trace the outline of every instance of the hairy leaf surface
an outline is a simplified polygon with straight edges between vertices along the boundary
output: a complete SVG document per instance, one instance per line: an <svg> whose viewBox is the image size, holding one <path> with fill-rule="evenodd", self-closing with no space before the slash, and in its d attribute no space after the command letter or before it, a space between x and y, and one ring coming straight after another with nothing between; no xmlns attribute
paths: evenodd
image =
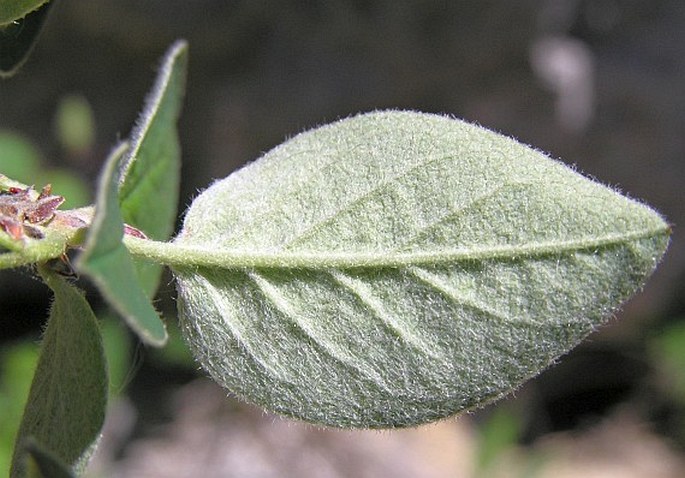
<svg viewBox="0 0 685 478"><path fill-rule="evenodd" d="M35 455L36 443L76 471L82 470L95 448L104 421L108 389L106 364L97 321L89 305L80 291L49 270L43 269L40 274L56 295L43 339L40 356L16 442L12 468L12 476L24 476L26 461L25 452Z"/></svg>
<svg viewBox="0 0 685 478"><path fill-rule="evenodd" d="M119 170L124 146L119 146L110 156L100 177L94 215L85 243L84 249L75 264L77 270L86 275L93 281L102 295L113 309L118 312L140 339L151 345L162 346L168 338L165 326L149 300L139 282L131 255L123 244L124 227L118 200Z"/></svg>
<svg viewBox="0 0 685 478"><path fill-rule="evenodd" d="M408 112L380 112L354 117L296 136L257 161L211 186L193 202L175 244L178 258L172 265L178 279L179 303L183 332L200 363L217 381L241 397L282 414L340 427L395 427L415 425L476 407L502 396L542 370L604 322L639 287L654 268L667 246L669 227L656 212L582 176L537 151L482 128L446 117Z"/></svg>
<svg viewBox="0 0 685 478"><path fill-rule="evenodd" d="M187 42L178 40L169 49L162 63L158 76L139 121L131 135L130 144L125 156L119 194L122 217L124 222L137 228L154 240L167 240L173 231L176 219L180 176L180 148L176 124L179 116L184 93L187 64ZM161 265L137 261L136 267L141 283L148 295L153 296L158 286L161 272Z"/></svg>

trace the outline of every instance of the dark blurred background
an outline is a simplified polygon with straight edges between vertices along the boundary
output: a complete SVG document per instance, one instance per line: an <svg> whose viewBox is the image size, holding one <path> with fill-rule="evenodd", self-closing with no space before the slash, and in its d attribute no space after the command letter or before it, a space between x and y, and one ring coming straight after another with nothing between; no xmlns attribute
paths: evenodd
<svg viewBox="0 0 685 478"><path fill-rule="evenodd" d="M590 476L685 476L685 237L680 229L685 220L685 3L680 0L483 0L457 1L397 0L290 2L195 0L57 0L31 57L17 75L0 83L0 164L10 168L6 144L21 144L43 169L77 178L85 202L109 148L133 126L164 50L178 37L190 43L188 89L180 128L183 156L182 211L201 189L300 131L359 112L393 107L454 115L518 138L655 207L674 225L669 253L643 292L626 304L618 319L507 400L477 413L415 430L389 433L328 431L282 420L224 397L225 393L202 377L179 343L160 353L138 345L114 321L104 320L113 367L113 406L101 449L93 468L102 476L313 476ZM26 270L0 274L0 424L11 424L18 412L15 380L30 380L31 357L50 303L46 289ZM173 284L169 278L163 285L158 305L173 320ZM86 133L70 141L68 116Z"/></svg>

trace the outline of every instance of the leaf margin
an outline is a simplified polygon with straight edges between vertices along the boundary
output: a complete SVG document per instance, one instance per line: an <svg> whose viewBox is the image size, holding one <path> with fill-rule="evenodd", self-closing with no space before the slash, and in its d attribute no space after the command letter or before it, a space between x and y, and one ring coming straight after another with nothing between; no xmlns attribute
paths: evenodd
<svg viewBox="0 0 685 478"><path fill-rule="evenodd" d="M97 320L82 292L44 265L39 265L38 271L55 296L41 346L41 351L19 430L16 437L11 476L21 475L25 469L24 454L31 453L30 445L33 440L44 450L50 450L54 457L69 464L77 470L83 469L95 449L104 423L109 386L105 356ZM59 351L59 348L67 349L77 343L82 346L86 339L92 348L86 356L83 348ZM81 374L72 377L74 365L79 363L89 374L89 381ZM52 422L64 428L60 431L44 428ZM78 442L70 443L68 437L80 436ZM82 407L64 406L65 403L80 403ZM62 317L62 312L73 311L79 313ZM57 399L59 403L45 403L46 398ZM87 410L90 422L82 423ZM50 398L44 395L46 385L50 391ZM68 387L69 397L64 396L64 387ZM47 413L48 420L40 419ZM55 373L53 367L59 367Z"/></svg>
<svg viewBox="0 0 685 478"><path fill-rule="evenodd" d="M233 332L219 330L220 325L215 329L211 325L195 323L203 313L201 309L196 315L189 311L206 297L210 296L211 292L205 290L193 299L195 303L188 305L184 296L184 274L203 276L203 268L210 267L216 267L235 272L241 277L260 272L259 267L271 271L288 268L296 274L299 269L315 269L324 272L328 269L345 268L357 270L366 266L375 267L382 266L391 268L404 266L418 258L420 262L431 262L430 254L421 258L419 254L415 254L413 258L397 257L390 262L374 261L373 255L364 259L363 263L350 261L350 257L342 252L327 256L325 252L318 255L299 251L283 251L277 246L258 248L254 250L248 250L249 245L237 242L238 246L221 248L220 242L212 242L211 237L205 237L206 243L202 242L199 235L203 226L212 218L213 211L220 207L221 202L213 195L211 200L208 195L204 204L204 213L196 212L194 228L189 235L198 235L185 242L183 236L191 211L186 217L184 229L172 244L162 244L146 243L133 239L128 244L133 252L154 257L170 265L175 273L179 290L179 307L181 311L181 320L185 330L186 338L203 368L209 371L213 378L241 397L277 412L307 420L307 413L300 414L296 413L292 409L275 408L273 403L258 400L254 395L250 397L249 388L237 385L240 381L225 382L222 378L222 367L228 367L227 363L221 364L221 354L217 354L218 349L227 350L229 345L225 343L207 343L206 340L218 339L226 334L230 336ZM669 242L670 227L663 218L656 213L633 200L621 197L630 207L640 211L641 218L640 226L645 225L644 230L639 228L635 231L627 233L616 233L614 237L610 235L600 240L586 240L582 237L575 243L565 244L572 249L579 246L587 253L592 254L594 250L599 248L609 252L612 248L612 242L618 241L621 246L638 249L647 248L649 257L642 257L633 269L625 271L629 275L637 275L642 283L651 272L662 256ZM522 255L533 253L553 258L556 254L560 254L559 244L552 243L538 247L533 247L526 251L518 250L513 254L505 249L498 252L503 253L503 260L520 260ZM457 257L461 254L461 259L464 263L489 257L496 260L497 252L486 249L476 254L470 254L466 251L457 251ZM347 427L366 426L361 422L333 421L323 418L319 415L316 422L334 426ZM212 224L209 230L215 230L216 234L225 231L237 234L233 224L224 219L225 223L222 230L220 223ZM244 324L256 324L269 318L246 315L240 319L242 326L251 327ZM255 290L254 295L260 294L268 296L272 290L268 283L264 283L268 290L258 284L248 287ZM502 392L484 398L480 405L487 403L511 392L511 387ZM419 424L414 422L382 424L378 422L374 424L365 423L369 426L409 426ZM262 376L247 376L242 379L243 383L261 383L262 379L267 380ZM223 310L218 313L230 321L231 314L240 306L236 305L232 310ZM282 307L277 304L273 304L274 309L280 309L283 315L293 315L288 311L287 304ZM612 306L608 308L602 306L601 311L605 314L611 313L619 304L614 301ZM270 350L273 355L280 346L276 343L271 347L264 345L261 351ZM622 302L627 298L625 289L621 289L622 291L614 298ZM290 150L280 153L291 158L297 157L297 150ZM236 339L240 344L237 348L246 350L250 347L241 341L238 331ZM293 405L294 409L301 411L307 407L306 403L300 402ZM527 372L522 380L532 377L541 371L544 367L533 372ZM240 176L243 182L249 184L253 178L247 172L245 176ZM548 366L561 354L566 352L557 352L543 366ZM263 316L271 305L263 304L258 306ZM315 155L327 154L315 146L310 149ZM232 362L248 360L244 357L230 356ZM595 183L593 187L601 187L604 192L616 194L617 193ZM282 379L276 368L272 372L276 381ZM585 324L582 335L589 333L593 328ZM236 179L228 190L237 191L236 183L241 183ZM195 330L195 338L188 339L189 329ZM264 229L254 228L255 234L262 233L266 234ZM271 368L261 362L259 358L255 358L256 363L267 368ZM635 291L640 284L636 283L631 285L631 291ZM298 345L291 342L287 347L297 349ZM279 167L284 168L283 164L273 166L271 173ZM267 335L260 340L269 342L271 336ZM336 180L343 184L350 183L337 177ZM578 342L567 344L566 351ZM592 227L588 229L581 228L577 230L595 231ZM233 202L237 211L239 207L239 202ZM317 261L312 268L312 257ZM270 363L273 359L262 357ZM219 361L216 363L211 362L215 357ZM270 302L279 302L278 297ZM289 170L282 174L293 174ZM243 286L235 285L241 291ZM600 310L596 310L592 314L598 314ZM547 157L546 161L555 162ZM284 146L280 145L272 152ZM302 196L296 196L300 201ZM234 279L237 285L239 279ZM304 331L305 335L309 336L308 332ZM273 177L279 178L278 173ZM255 198L262 197L255 194ZM264 222L268 227L268 220ZM279 359L283 363L283 356ZM245 169L253 167L248 165ZM607 319L605 315L602 322ZM605 224L611 224L610 220ZM330 416L336 416L335 412ZM284 338L280 337L277 342ZM205 309L206 314L210 315ZM504 140L514 142L508 139Z"/></svg>
<svg viewBox="0 0 685 478"><path fill-rule="evenodd" d="M122 241L124 234L124 225L118 203L118 187L121 161L127 145L122 143L112 151L104 167L99 180L94 217L87 233L83 250L75 262L76 269L92 280L102 295L113 308L125 321L144 343L155 346L164 346L168 337L165 326L140 285L133 264L133 260Z"/></svg>
<svg viewBox="0 0 685 478"><path fill-rule="evenodd" d="M184 40L177 40L166 50L157 77L129 139L129 147L124 155L119 185L119 200L123 222L135 227L152 239L159 240L168 239L175 225L179 192L181 163L179 137L176 125L180 116L186 81L188 57L188 43ZM138 275L147 294L152 297L160 284L161 268L158 264L135 260Z"/></svg>

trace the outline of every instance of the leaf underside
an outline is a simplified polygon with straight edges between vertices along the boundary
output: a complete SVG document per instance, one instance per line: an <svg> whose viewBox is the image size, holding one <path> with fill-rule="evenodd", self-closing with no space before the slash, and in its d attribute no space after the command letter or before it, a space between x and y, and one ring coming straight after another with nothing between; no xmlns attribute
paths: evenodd
<svg viewBox="0 0 685 478"><path fill-rule="evenodd" d="M186 265L175 263L182 330L197 359L213 378L240 397L281 414L339 427L403 427L431 421L482 405L504 395L549 365L609 318L619 305L638 289L657 264L668 243L669 228L656 212L584 177L539 152L477 126L435 115L390 111L357 116L297 136L250 165L211 186L193 202L175 244L208 260ZM220 265L212 258L247 252L270 260Z"/></svg>

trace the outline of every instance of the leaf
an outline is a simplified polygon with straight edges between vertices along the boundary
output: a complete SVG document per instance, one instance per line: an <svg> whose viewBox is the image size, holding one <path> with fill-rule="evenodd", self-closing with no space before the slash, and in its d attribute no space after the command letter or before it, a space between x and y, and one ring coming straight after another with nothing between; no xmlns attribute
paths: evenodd
<svg viewBox="0 0 685 478"><path fill-rule="evenodd" d="M143 231L150 239L167 240L173 231L176 219L180 178L180 148L176 124L179 117L184 92L187 66L187 42L178 40L170 48L164 58L160 72L138 123L131 136L129 148L125 156L119 195L123 221ZM161 266L147 262L136 262L136 268L142 284L148 295L153 296L158 286L161 273Z"/></svg>
<svg viewBox="0 0 685 478"><path fill-rule="evenodd" d="M24 446L34 440L76 471L84 467L95 447L104 421L108 386L106 366L97 320L81 292L47 269L40 268L41 275L56 295L41 347L41 353L16 441L11 476L23 476Z"/></svg>
<svg viewBox="0 0 685 478"><path fill-rule="evenodd" d="M85 243L84 250L75 263L77 270L86 275L93 281L102 295L113 309L118 312L140 339L151 345L160 346L166 342L167 334L163 323L139 284L132 259L122 242L124 227L118 202L119 167L126 145L122 145L111 154L105 166L99 182L95 212Z"/></svg>
<svg viewBox="0 0 685 478"><path fill-rule="evenodd" d="M25 61L34 46L52 4L43 0L4 0L0 14L0 78L8 77L15 73Z"/></svg>
<svg viewBox="0 0 685 478"><path fill-rule="evenodd" d="M396 427L416 425L477 407L508 394L525 380L537 374L598 327L649 277L667 247L669 227L655 211L585 178L533 149L474 125L435 115L390 111L357 116L297 136L250 165L206 189L191 205L176 243L159 250L177 275L181 326L195 356L212 377L240 397L279 413L337 427Z"/></svg>

